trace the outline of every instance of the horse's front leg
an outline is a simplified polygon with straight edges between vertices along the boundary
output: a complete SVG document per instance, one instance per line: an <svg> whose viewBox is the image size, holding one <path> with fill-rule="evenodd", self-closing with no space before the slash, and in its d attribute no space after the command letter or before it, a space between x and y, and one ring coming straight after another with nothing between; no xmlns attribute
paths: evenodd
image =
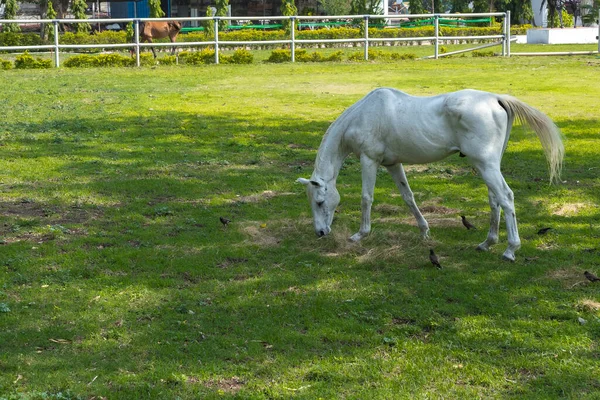
<svg viewBox="0 0 600 400"><path fill-rule="evenodd" d="M387 168L400 192L403 199L409 208L415 218L421 233L422 239L427 239L429 236L429 227L427 222L421 213L415 202L413 193L408 183L402 164L397 164Z"/></svg>
<svg viewBox="0 0 600 400"><path fill-rule="evenodd" d="M359 232L351 236L350 240L356 242L360 240L369 234L371 230L371 220L370 216L374 190L376 179L377 169L379 164L363 154L360 159L362 168L362 184L361 207L361 223Z"/></svg>
<svg viewBox="0 0 600 400"><path fill-rule="evenodd" d="M478 245L477 250L485 251L489 250L490 246L498 243L499 232L500 216L501 209L497 199L492 191L488 188L488 195L490 208L491 212L490 217L490 226L488 234L486 240Z"/></svg>

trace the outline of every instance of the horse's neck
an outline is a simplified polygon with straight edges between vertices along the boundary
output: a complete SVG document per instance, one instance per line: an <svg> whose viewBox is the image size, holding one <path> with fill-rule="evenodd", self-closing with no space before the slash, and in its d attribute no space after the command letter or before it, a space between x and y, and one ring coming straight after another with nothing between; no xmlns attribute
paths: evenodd
<svg viewBox="0 0 600 400"><path fill-rule="evenodd" d="M333 132L329 131L326 135L321 144L318 151L315 163L315 168L312 176L316 178L322 178L326 183L332 180L335 182L345 159L348 156L349 152L342 146L341 135L337 135Z"/></svg>

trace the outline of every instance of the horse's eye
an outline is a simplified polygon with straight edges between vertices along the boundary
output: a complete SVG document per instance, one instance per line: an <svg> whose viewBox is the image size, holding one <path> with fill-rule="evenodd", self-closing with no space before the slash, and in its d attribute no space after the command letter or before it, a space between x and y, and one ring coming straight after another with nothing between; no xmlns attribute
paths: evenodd
<svg viewBox="0 0 600 400"><path fill-rule="evenodd" d="M317 201L317 206L319 207L323 207L322 206L324 203L324 201L319 201L318 203Z"/></svg>

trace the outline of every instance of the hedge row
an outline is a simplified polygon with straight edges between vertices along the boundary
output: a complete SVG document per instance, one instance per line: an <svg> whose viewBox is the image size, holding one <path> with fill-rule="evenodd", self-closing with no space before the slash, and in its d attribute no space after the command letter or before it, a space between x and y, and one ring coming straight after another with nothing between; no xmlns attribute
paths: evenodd
<svg viewBox="0 0 600 400"><path fill-rule="evenodd" d="M59 43L72 45L83 44L121 44L128 43L125 31L116 32L110 31L105 31L92 34L67 32L61 35ZM266 31L256 30L238 30L219 33L219 39L223 41L255 41L278 40L288 40L290 35L281 30ZM295 35L296 39L305 40L334 39L359 39L364 37L359 28L340 27L338 28L298 31ZM387 29L369 28L369 38L411 38L430 37L434 35L434 28L430 26L414 28L397 28ZM18 46L48 44L38 34L5 32L0 34L0 46ZM476 27L454 28L440 27L440 36L469 36L498 35L502 33L502 29L499 25L491 27ZM190 42L207 41L207 36L200 32L178 35L178 42ZM525 34L530 25L514 26L511 29L511 34Z"/></svg>
<svg viewBox="0 0 600 400"><path fill-rule="evenodd" d="M26 51L25 53L16 57L14 63L14 68L21 69L44 69L52 67L52 61L48 59L45 59L37 57L35 58ZM13 69L13 64L9 61L0 59L0 70L4 70Z"/></svg>

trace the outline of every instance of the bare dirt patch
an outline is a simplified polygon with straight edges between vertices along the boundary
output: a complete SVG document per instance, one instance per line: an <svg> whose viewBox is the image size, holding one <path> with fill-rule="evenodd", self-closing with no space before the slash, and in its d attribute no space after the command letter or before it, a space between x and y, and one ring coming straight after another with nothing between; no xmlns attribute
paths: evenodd
<svg viewBox="0 0 600 400"><path fill-rule="evenodd" d="M205 382L205 385L210 388L220 390L226 393L234 394L241 390L244 387L245 383L241 378L236 376L226 379L212 380Z"/></svg>
<svg viewBox="0 0 600 400"><path fill-rule="evenodd" d="M573 266L571 267L555 270L548 272L548 278L559 281L563 287L568 288L572 288L581 284L584 284L586 281L583 275L583 271L579 268Z"/></svg>
<svg viewBox="0 0 600 400"><path fill-rule="evenodd" d="M41 219L46 223L60 224L79 223L83 223L89 220L97 217L100 212L97 210L91 211L87 209L76 207L63 208L38 202L23 201L21 202L10 203L6 202L0 203L0 215L10 218L32 219L37 218Z"/></svg>

